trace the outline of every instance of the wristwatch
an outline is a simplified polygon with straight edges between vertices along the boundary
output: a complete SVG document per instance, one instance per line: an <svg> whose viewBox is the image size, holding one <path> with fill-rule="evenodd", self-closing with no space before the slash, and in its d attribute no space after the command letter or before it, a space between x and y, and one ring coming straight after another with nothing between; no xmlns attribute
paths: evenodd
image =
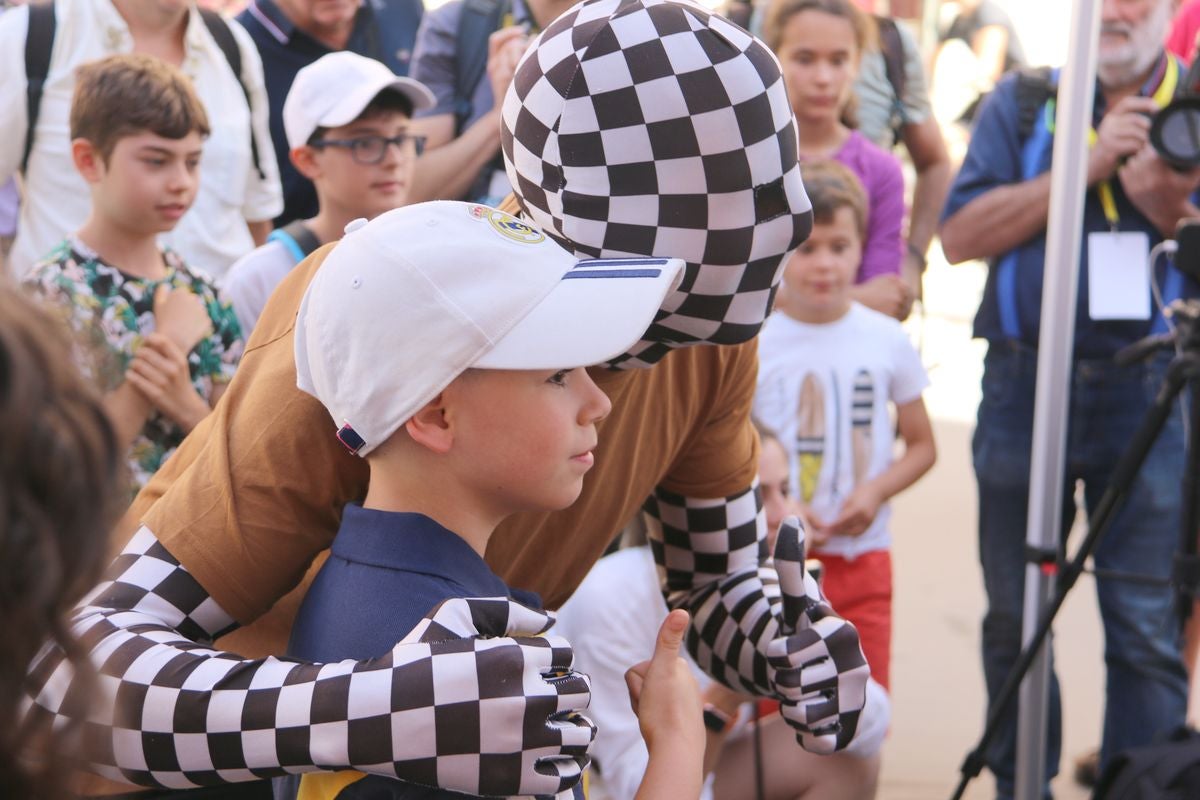
<svg viewBox="0 0 1200 800"><path fill-rule="evenodd" d="M732 717L712 704L705 704L703 710L703 721L706 728L714 733L721 734L725 733L731 728L734 721Z"/></svg>

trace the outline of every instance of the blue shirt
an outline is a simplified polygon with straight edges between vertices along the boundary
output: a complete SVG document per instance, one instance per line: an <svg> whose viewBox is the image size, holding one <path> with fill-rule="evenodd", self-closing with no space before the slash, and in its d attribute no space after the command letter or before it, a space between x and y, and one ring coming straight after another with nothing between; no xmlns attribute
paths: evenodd
<svg viewBox="0 0 1200 800"><path fill-rule="evenodd" d="M250 34L262 59L270 112L270 130L279 167L285 202L284 211L275 221L277 227L296 219L306 219L316 215L318 206L315 190L311 182L299 174L288 158L289 148L282 121L282 108L297 71L333 51L296 27L273 0L252 0L236 18ZM406 76L424 9L422 0L367 0L360 6L346 50L380 60L398 75Z"/></svg>
<svg viewBox="0 0 1200 800"><path fill-rule="evenodd" d="M1028 140L1021 138L1018 126L1017 79L1011 74L1003 78L981 107L966 156L943 209L943 221L987 191L1024 180L1022 150ZM1045 230L1018 248L1012 264L1004 267L1005 256L990 260L986 285L974 326L975 336L994 342L1014 338L1030 346L1038 346L1045 253ZM1110 230L1096 190L1088 189L1084 212L1084 234L1080 255L1074 350L1074 358L1108 358L1121 348L1160 328L1162 316L1156 310L1147 321L1092 321L1088 315L1088 253L1086 233ZM1110 179L1120 219L1119 231L1145 231L1152 247L1164 239L1151 222L1136 209L1125 195L1118 179ZM1198 285L1160 259L1153 274L1166 299L1200 296ZM1049 134L1030 168L1034 176L1050 169L1054 135ZM1005 332L1001 309L1004 304L1018 327L1015 338ZM1097 83L1094 128L1103 116L1103 96Z"/></svg>
<svg viewBox="0 0 1200 800"><path fill-rule="evenodd" d="M450 597L510 597L529 606L541 607L540 597L533 593L510 589L462 538L422 514L379 511L351 504L344 509L341 525L330 549L330 555L308 590L295 620L287 655L316 662L374 659L387 653L434 607ZM340 800L381 797L427 800L438 798L462 800L466 795L367 774L344 788L335 796Z"/></svg>

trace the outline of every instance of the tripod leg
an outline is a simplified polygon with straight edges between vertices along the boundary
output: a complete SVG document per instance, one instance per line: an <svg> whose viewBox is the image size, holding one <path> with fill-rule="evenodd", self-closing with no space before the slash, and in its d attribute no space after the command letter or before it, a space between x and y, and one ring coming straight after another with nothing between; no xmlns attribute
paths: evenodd
<svg viewBox="0 0 1200 800"><path fill-rule="evenodd" d="M991 704L984 730L975 748L968 754L960 768L961 778L952 797L956 800L962 797L968 783L979 774L985 764L984 754L999 729L1003 713L1012 700L1047 636L1068 592L1073 587L1100 538L1111 523L1114 514L1135 479L1142 464L1170 415L1174 404L1185 384L1185 364L1177 360L1168 370L1162 389L1149 409L1114 469L1111 482L1089 519L1088 533L1073 557L1061 572L1054 597L1041 614L1034 635L1018 656L999 693Z"/></svg>

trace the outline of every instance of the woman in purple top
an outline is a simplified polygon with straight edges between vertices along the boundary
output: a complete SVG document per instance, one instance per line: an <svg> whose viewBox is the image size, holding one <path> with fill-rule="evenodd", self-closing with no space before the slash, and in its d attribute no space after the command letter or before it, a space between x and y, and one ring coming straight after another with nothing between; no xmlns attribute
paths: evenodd
<svg viewBox="0 0 1200 800"><path fill-rule="evenodd" d="M853 88L861 53L875 37L874 22L847 0L771 0L764 23L764 38L779 58L799 132L800 159L833 158L845 165L861 179L869 199L868 228L853 298L867 306L900 319L906 318L914 296L899 274L904 250L902 231L905 209L903 176L898 160L845 123L852 116Z"/></svg>

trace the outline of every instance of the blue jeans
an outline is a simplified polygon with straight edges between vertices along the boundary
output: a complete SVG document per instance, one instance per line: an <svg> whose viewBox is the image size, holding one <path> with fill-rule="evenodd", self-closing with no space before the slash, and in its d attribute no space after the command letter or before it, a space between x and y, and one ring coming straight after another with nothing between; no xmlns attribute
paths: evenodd
<svg viewBox="0 0 1200 800"><path fill-rule="evenodd" d="M990 701L995 699L1020 649L1031 441L1037 352L1011 343L992 343L985 361L982 398L972 447L979 494L979 548L989 606L982 627L983 664ZM1181 652L1180 620L1173 588L1097 577L1096 586L1104 630L1107 683L1101 764L1122 750L1145 743L1185 722L1188 688ZM1120 368L1107 361L1075 361L1072 368L1063 504L1063 538L1075 513L1073 496L1076 483L1082 481L1087 509L1095 508L1119 459L1159 389L1168 359L1165 355L1143 364ZM1183 420L1178 403L1094 553L1094 567L1167 578L1180 543L1181 485L1185 459ZM1014 697L986 757L1001 798L1012 796L1015 772L1017 703ZM1058 772L1061 732L1059 688L1055 677L1051 692L1046 782Z"/></svg>

